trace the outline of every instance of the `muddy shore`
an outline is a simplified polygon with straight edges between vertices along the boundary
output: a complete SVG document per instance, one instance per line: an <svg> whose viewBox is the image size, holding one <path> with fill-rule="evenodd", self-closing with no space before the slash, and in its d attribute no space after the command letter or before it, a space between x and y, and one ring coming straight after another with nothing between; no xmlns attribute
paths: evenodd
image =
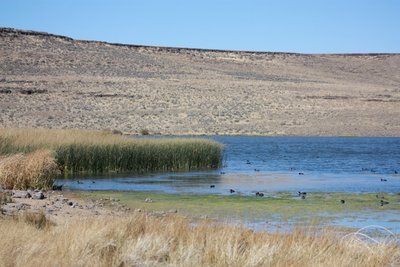
<svg viewBox="0 0 400 267"><path fill-rule="evenodd" d="M177 209L163 212L150 212L139 209L132 209L120 203L119 199L110 197L98 198L86 198L74 192L58 191L41 191L1 190L0 194L7 196L8 200L1 204L0 209L2 216L18 216L28 212L31 213L42 213L53 223L60 224L74 220L86 218L92 218L98 216L114 216L119 217L132 215L136 213L147 213L156 216L165 216L171 213L177 213ZM143 201L152 201L145 199Z"/></svg>

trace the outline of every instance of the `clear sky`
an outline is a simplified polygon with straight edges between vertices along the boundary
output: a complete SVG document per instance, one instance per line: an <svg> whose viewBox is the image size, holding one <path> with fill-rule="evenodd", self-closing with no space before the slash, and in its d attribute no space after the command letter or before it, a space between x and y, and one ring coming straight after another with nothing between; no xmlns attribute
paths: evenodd
<svg viewBox="0 0 400 267"><path fill-rule="evenodd" d="M240 1L216 0L113 0L0 0L0 27L11 27L20 29L44 31L67 36L78 39L93 40L132 44L221 49L313 53L356 53L375 52L400 53L400 0L282 0L278 1L244 0Z"/></svg>

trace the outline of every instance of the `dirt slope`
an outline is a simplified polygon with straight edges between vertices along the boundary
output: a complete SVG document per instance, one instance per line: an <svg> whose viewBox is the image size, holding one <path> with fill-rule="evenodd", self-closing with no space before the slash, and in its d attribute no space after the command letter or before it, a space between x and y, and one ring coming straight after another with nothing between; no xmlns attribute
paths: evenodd
<svg viewBox="0 0 400 267"><path fill-rule="evenodd" d="M307 54L227 51L140 46L76 40L66 37L37 32L0 28L0 127L42 127L65 128L115 129L128 133L138 133L142 129L148 129L150 133L173 134L246 134L269 135L346 135L369 136L400 136L400 54L387 54L311 55Z"/></svg>

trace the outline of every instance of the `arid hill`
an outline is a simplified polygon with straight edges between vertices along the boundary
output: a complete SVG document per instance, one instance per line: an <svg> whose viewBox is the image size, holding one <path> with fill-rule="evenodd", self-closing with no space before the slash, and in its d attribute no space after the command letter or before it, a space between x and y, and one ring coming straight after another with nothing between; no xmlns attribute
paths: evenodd
<svg viewBox="0 0 400 267"><path fill-rule="evenodd" d="M94 41L82 41L46 33L0 28L0 127L41 127L64 128L116 129L128 133L138 133L145 128L151 133L168 134L180 134L316 135L400 136L400 54L307 54L209 50L113 44Z"/></svg>

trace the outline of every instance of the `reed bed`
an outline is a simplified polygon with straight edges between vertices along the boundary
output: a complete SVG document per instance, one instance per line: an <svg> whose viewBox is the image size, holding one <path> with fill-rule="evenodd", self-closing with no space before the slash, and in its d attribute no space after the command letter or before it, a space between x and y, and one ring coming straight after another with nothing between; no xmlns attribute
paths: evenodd
<svg viewBox="0 0 400 267"><path fill-rule="evenodd" d="M198 139L134 139L106 132L82 130L60 130L38 129L0 129L0 155L20 153L27 153L41 149L48 149L54 152L55 160L63 174L80 172L97 173L133 171L137 172L190 170L220 167L222 160L222 146L218 143L210 140Z"/></svg>
<svg viewBox="0 0 400 267"><path fill-rule="evenodd" d="M340 238L333 232L327 231L317 234L310 231L298 229L290 233L280 234L271 234L264 232L255 232L243 227L236 227L226 224L203 223L194 225L184 218L177 216L170 216L161 218L139 213L132 216L119 218L104 216L93 218L73 220L59 225L46 224L48 227L38 227L25 219L0 219L0 266L241 266L363 266L400 266L400 251L397 243L365 243L352 238Z"/></svg>

